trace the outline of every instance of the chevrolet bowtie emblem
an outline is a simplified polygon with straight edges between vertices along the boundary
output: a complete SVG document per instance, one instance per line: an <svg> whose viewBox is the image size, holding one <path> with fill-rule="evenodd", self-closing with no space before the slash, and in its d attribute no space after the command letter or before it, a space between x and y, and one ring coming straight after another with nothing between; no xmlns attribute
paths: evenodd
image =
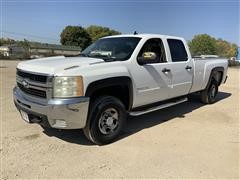
<svg viewBox="0 0 240 180"><path fill-rule="evenodd" d="M23 79L22 84L25 88L28 88L29 86L28 82L24 80Z"/></svg>

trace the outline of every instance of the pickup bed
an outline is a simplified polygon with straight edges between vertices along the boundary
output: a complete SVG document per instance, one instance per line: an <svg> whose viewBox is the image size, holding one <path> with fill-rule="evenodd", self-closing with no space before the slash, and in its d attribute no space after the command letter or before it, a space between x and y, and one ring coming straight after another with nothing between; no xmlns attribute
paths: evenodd
<svg viewBox="0 0 240 180"><path fill-rule="evenodd" d="M226 59L210 58L192 58L186 42L183 38L163 35L151 34L138 34L136 35L123 35L111 36L100 39L87 48L77 57L67 57L59 56L21 62L17 67L16 79L17 83L13 90L14 102L22 117L26 121L30 123L37 123L44 127L63 129L83 129L85 134L88 139L97 144L106 144L112 142L120 134L128 115L136 116L181 103L187 100L187 96L192 93L199 92L203 103L210 104L215 102L219 85L227 80L227 71L228 63Z"/></svg>

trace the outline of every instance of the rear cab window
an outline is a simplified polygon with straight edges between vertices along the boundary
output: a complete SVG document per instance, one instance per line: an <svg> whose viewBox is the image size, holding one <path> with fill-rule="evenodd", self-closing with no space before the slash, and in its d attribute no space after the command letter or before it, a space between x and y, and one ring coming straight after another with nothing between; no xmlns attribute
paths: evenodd
<svg viewBox="0 0 240 180"><path fill-rule="evenodd" d="M188 59L188 55L185 47L183 42L181 40L175 39L167 39L168 44L172 60L172 62L178 62L187 61Z"/></svg>

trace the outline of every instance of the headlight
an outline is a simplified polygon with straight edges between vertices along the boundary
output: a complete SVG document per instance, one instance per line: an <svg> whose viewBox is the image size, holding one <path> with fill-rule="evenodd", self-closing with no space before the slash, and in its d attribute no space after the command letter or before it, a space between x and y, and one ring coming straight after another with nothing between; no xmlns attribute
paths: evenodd
<svg viewBox="0 0 240 180"><path fill-rule="evenodd" d="M56 97L62 98L67 97L74 97L83 96L83 81L81 76L76 76L78 77L55 77L54 79L53 96Z"/></svg>

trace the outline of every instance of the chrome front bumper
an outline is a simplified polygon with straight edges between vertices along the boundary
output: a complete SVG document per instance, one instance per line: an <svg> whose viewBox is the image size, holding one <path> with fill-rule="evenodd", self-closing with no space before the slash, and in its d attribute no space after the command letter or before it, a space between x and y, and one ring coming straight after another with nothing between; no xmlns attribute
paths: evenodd
<svg viewBox="0 0 240 180"><path fill-rule="evenodd" d="M88 97L71 98L65 99L51 99L44 103L37 103L35 100L34 102L27 98L27 97L18 87L14 87L13 92L14 102L18 110L21 110L27 113L29 117L30 123L36 123L40 124L44 126L60 129L79 129L84 128L86 124L88 111L89 101Z"/></svg>

